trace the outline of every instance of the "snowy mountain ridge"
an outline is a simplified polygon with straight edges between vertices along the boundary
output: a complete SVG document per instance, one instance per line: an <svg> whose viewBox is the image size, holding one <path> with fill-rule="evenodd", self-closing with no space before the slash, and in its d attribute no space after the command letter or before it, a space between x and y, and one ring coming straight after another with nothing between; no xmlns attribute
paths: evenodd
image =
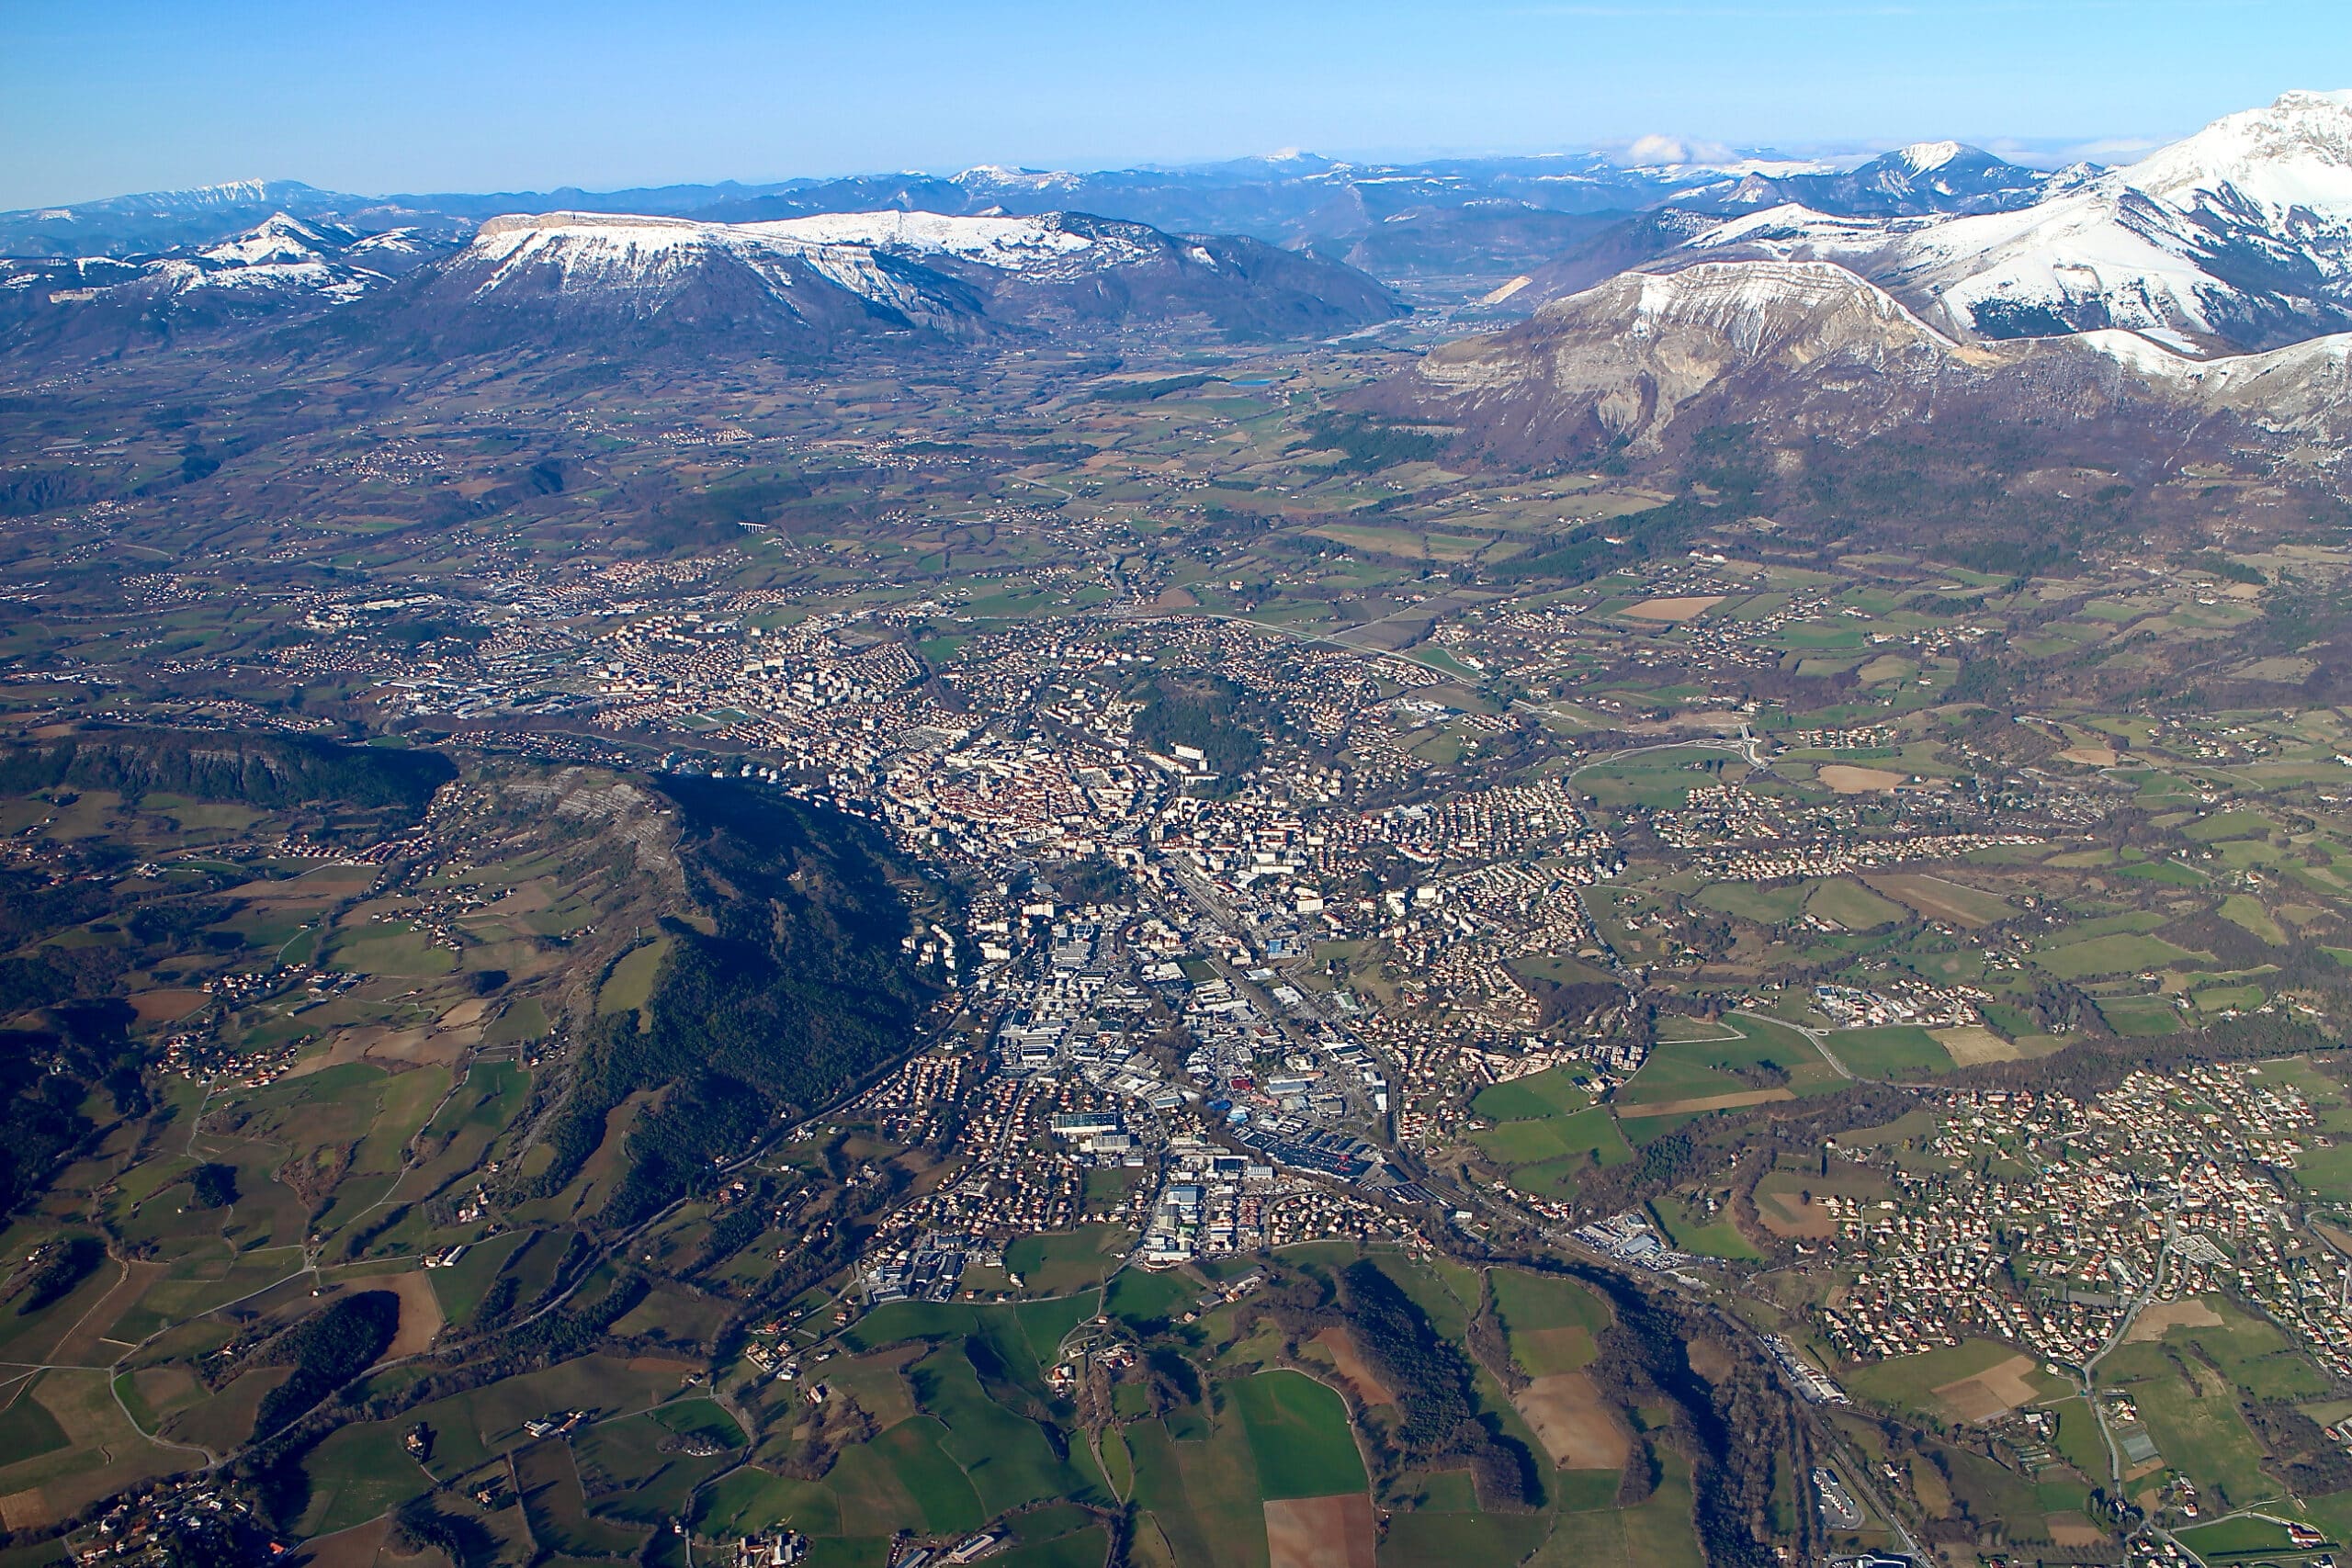
<svg viewBox="0 0 2352 1568"><path fill-rule="evenodd" d="M2352 434L2352 333L2325 335L2262 353L2199 359L2143 334L2112 328L2053 337L1984 341L1950 335L1878 284L1831 261L1757 259L1700 262L1671 272L1629 272L1544 306L1518 326L1446 344L1366 396L1364 405L1393 417L1453 425L1470 442L1522 462L1583 462L1611 452L1647 460L1694 431L1736 420L1797 447L1818 438L1851 443L1906 430L1951 415L2044 428L2109 429L2118 440L2214 441L2235 449L2259 445L2332 465L2331 446Z"/></svg>
<svg viewBox="0 0 2352 1568"><path fill-rule="evenodd" d="M627 292L657 308L660 296L718 260L741 269L771 291L790 289L805 271L814 272L876 305L934 325L956 315L956 309L910 270L884 263L961 263L1000 274L1058 279L1136 264L1148 251L1143 226L1073 220L1060 213L1032 217L967 216L888 210L730 224L658 217L568 212L490 219L452 265L453 273L470 276L476 295L492 296L530 275L535 288L552 285L560 292ZM1217 265L1209 251L1195 243L1184 254L1212 269Z"/></svg>
<svg viewBox="0 0 2352 1568"><path fill-rule="evenodd" d="M2124 328L2196 355L2267 348L2352 328L2352 92L2292 92L2266 107L2228 116L2133 165L2096 173L2064 170L2031 205L1955 216L1852 217L1790 201L1724 220L1647 265L1664 267L1738 257L1833 260L1882 285L1944 331L1962 337L2012 338ZM1968 151L1932 148L1888 155L1906 168L1951 169Z"/></svg>

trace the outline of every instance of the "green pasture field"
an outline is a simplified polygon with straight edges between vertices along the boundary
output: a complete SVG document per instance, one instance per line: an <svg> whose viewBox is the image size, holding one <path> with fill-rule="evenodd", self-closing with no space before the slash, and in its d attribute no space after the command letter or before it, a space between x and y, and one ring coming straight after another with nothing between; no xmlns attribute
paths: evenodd
<svg viewBox="0 0 2352 1568"><path fill-rule="evenodd" d="M2203 886L2207 879L2196 870L2169 861L2150 861L2123 866L2118 874L2134 880L2158 883L2165 886L2192 887Z"/></svg>
<svg viewBox="0 0 2352 1568"><path fill-rule="evenodd" d="M2199 986L2191 993L2191 999L2199 1011L2209 1015L2232 1007L2245 1011L2259 1007L2268 995L2262 986L2252 984L2235 985Z"/></svg>
<svg viewBox="0 0 2352 1568"><path fill-rule="evenodd" d="M1605 1508L1560 1513L1553 1517L1551 1531L1528 1561L1529 1568L1702 1568L1705 1562L1693 1524L1694 1497L1688 1462L1670 1449L1657 1450L1660 1474L1657 1488L1647 1500L1629 1509ZM1447 1560L1435 1553L1411 1561L1434 1564Z"/></svg>
<svg viewBox="0 0 2352 1568"><path fill-rule="evenodd" d="M1029 1235L1015 1239L1005 1250L1005 1269L1020 1277L1024 1292L1058 1295L1101 1285L1117 1267L1134 1242L1135 1232L1119 1226L1082 1225L1069 1231Z"/></svg>
<svg viewBox="0 0 2352 1568"><path fill-rule="evenodd" d="M2163 1458L2213 1494L2213 1511L2242 1506L2276 1495L2278 1485L2260 1468L2264 1452L2238 1413L2238 1392L2226 1377L2209 1369L2174 1364L2159 1345L2123 1345L2100 1363L2101 1383L2129 1392Z"/></svg>
<svg viewBox="0 0 2352 1568"><path fill-rule="evenodd" d="M1501 1269L1489 1271L1488 1278L1513 1359L1532 1377L1578 1370L1598 1356L1597 1337L1607 1330L1611 1321L1608 1306L1593 1292L1575 1280Z"/></svg>
<svg viewBox="0 0 2352 1568"><path fill-rule="evenodd" d="M402 977L418 977L450 973L458 966L458 955L421 932L374 933L389 929L370 926L357 929L366 934L338 934L328 942L323 961L328 967L362 974ZM271 932L261 932L263 945Z"/></svg>
<svg viewBox="0 0 2352 1568"><path fill-rule="evenodd" d="M1575 785L1604 807L1643 806L1655 809L1677 809L1687 806L1691 788L1715 784L1721 776L1703 768L1704 763L1724 761L1728 754L1720 751L1679 748L1606 761L1579 770L1575 775Z"/></svg>
<svg viewBox="0 0 2352 1568"><path fill-rule="evenodd" d="M2177 1532L2180 1542L2209 1562L2271 1554L2299 1555L2285 1526L2262 1517L2244 1517L2184 1528Z"/></svg>
<svg viewBox="0 0 2352 1568"><path fill-rule="evenodd" d="M517 1491L534 1539L561 1553L599 1556L635 1552L645 1541L644 1531L614 1525L591 1515L570 1443L551 1438L532 1445L512 1456Z"/></svg>
<svg viewBox="0 0 2352 1568"><path fill-rule="evenodd" d="M2191 1345L2250 1397L2260 1400L2297 1400L2315 1397L2330 1387L2327 1381L2274 1325L2246 1314L2222 1295L2202 1297L2203 1303L2223 1320L2219 1325L2177 1325L2166 1329L2165 1343Z"/></svg>
<svg viewBox="0 0 2352 1568"><path fill-rule="evenodd" d="M1382 1568L1452 1568L1464 1563L1519 1562L1542 1543L1548 1516L1415 1512L1392 1516L1379 1559ZM1577 1560L1588 1563L1596 1560L1589 1557Z"/></svg>
<svg viewBox="0 0 2352 1568"><path fill-rule="evenodd" d="M828 1484L778 1475L748 1466L728 1473L698 1494L693 1525L699 1534L723 1536L762 1533L784 1524L813 1538L836 1538L842 1533L842 1515L838 1498Z"/></svg>
<svg viewBox="0 0 2352 1568"><path fill-rule="evenodd" d="M1735 1021L1727 1019L1720 1021L1675 1013L1659 1013L1655 1020L1657 1040L1668 1043L1710 1042L1727 1038L1727 1032L1736 1032Z"/></svg>
<svg viewBox="0 0 2352 1568"><path fill-rule="evenodd" d="M2119 1034L2135 1037L2155 1036L2176 1032L2181 1028L2180 1015L2168 998L2156 997L2102 999L2098 1004L2100 1014Z"/></svg>
<svg viewBox="0 0 2352 1568"><path fill-rule="evenodd" d="M1880 1403L1927 1414L1940 1421L1947 1417L1933 1390L1977 1375L2020 1354L2016 1346L1988 1339L1970 1338L1956 1347L1935 1349L1920 1355L1894 1358L1846 1371L1841 1378L1851 1392ZM2047 1380L2053 1393L2061 1386L2053 1380Z"/></svg>
<svg viewBox="0 0 2352 1568"><path fill-rule="evenodd" d="M1547 1187L1562 1180L1572 1184L1575 1172L1589 1165L1604 1167L1623 1163L1634 1156L1613 1116L1605 1107L1593 1107L1573 1114L1508 1122L1470 1134L1470 1141L1505 1166Z"/></svg>
<svg viewBox="0 0 2352 1568"><path fill-rule="evenodd" d="M661 964L669 953L670 940L664 937L628 951L615 962L597 992L596 1011L600 1016L643 1010L648 1005Z"/></svg>
<svg viewBox="0 0 2352 1568"><path fill-rule="evenodd" d="M583 1485L597 1497L592 1511L633 1525L653 1527L682 1514L695 1487L734 1461L728 1454L696 1457L662 1450L663 1442L692 1432L735 1449L743 1445L741 1429L711 1401L695 1400L593 1427L573 1440L574 1456Z"/></svg>
<svg viewBox="0 0 2352 1568"><path fill-rule="evenodd" d="M542 1038L550 1032L550 1024L542 1004L537 998L516 998L508 1005L484 1032L484 1045L495 1046L516 1043Z"/></svg>
<svg viewBox="0 0 2352 1568"><path fill-rule="evenodd" d="M1513 960L1510 966L1521 975L1560 985L1589 984L1617 984L1612 974L1581 959L1567 954L1555 953Z"/></svg>
<svg viewBox="0 0 2352 1568"><path fill-rule="evenodd" d="M1723 1021L1738 1038L1707 1041L1661 1042L1618 1096L1619 1104L1633 1107L1740 1093L1764 1087L1781 1087L1796 1095L1831 1091L1838 1085L1834 1072L1811 1045L1792 1032L1778 1032L1754 1020L1735 1017ZM1738 1072L1757 1070L1769 1063L1787 1073L1786 1082L1763 1087L1736 1076Z"/></svg>
<svg viewBox="0 0 2352 1568"><path fill-rule="evenodd" d="M1104 1560L1110 1540L1101 1526L1090 1525L1086 1529L1045 1540L1023 1541L992 1561L1007 1568L1098 1568Z"/></svg>
<svg viewBox="0 0 2352 1568"><path fill-rule="evenodd" d="M1660 1196L1650 1204L1676 1248L1695 1254L1736 1260L1756 1260L1759 1256L1738 1230L1726 1211L1721 1218L1709 1222L1692 1215L1680 1201L1669 1196Z"/></svg>
<svg viewBox="0 0 2352 1568"><path fill-rule="evenodd" d="M8 1455L7 1464L14 1466L70 1446L71 1439L52 1414L31 1393L44 1374L37 1373L18 1380L0 1406L0 1454Z"/></svg>
<svg viewBox="0 0 2352 1568"><path fill-rule="evenodd" d="M2166 916L2154 911L2128 909L2095 916L2069 923L2057 931L2032 943L2035 950L2054 949L2093 938L2120 933L2144 933L2157 930L2166 922Z"/></svg>
<svg viewBox="0 0 2352 1568"><path fill-rule="evenodd" d="M1173 1319L1191 1307L1202 1294L1200 1286L1179 1272L1151 1272L1131 1268L1116 1274L1110 1282L1102 1303L1106 1313L1142 1328Z"/></svg>
<svg viewBox="0 0 2352 1568"><path fill-rule="evenodd" d="M1478 1116L1503 1122L1570 1115L1589 1106L1591 1098L1565 1069L1557 1067L1487 1087L1474 1098L1471 1108Z"/></svg>
<svg viewBox="0 0 2352 1568"><path fill-rule="evenodd" d="M1760 925L1780 925L1794 919L1804 912L1813 885L1803 883L1770 887L1748 883L1713 882L1702 888L1695 898L1701 905Z"/></svg>
<svg viewBox="0 0 2352 1568"><path fill-rule="evenodd" d="M727 1303L673 1286L656 1285L639 1303L615 1322L611 1330L616 1336L633 1337L650 1333L673 1345L707 1347L716 1343L732 1310Z"/></svg>
<svg viewBox="0 0 2352 1568"><path fill-rule="evenodd" d="M2209 843L2227 840L2263 837L2274 830L2275 824L2261 812L2243 809L2230 809L2199 818L2184 825L2180 830L2187 837Z"/></svg>
<svg viewBox="0 0 2352 1568"><path fill-rule="evenodd" d="M501 1061L476 1061L464 1082L421 1134L420 1148L426 1156L416 1176L405 1186L404 1198L435 1191L476 1168L500 1135L510 1127L528 1100L532 1077L515 1063Z"/></svg>
<svg viewBox="0 0 2352 1568"><path fill-rule="evenodd" d="M1860 1077L1881 1079L1904 1079L1949 1072L1955 1066L1950 1053L1925 1029L1912 1024L1836 1031L1826 1038L1828 1047L1846 1066Z"/></svg>
<svg viewBox="0 0 2352 1568"><path fill-rule="evenodd" d="M1069 1297L1012 1304L938 1303L907 1301L886 1303L849 1327L841 1337L854 1349L864 1350L915 1340L941 1341L977 1335L985 1339L1016 1380L1042 1393L1039 1367L1051 1359L1067 1332L1101 1309L1102 1294L1090 1291Z"/></svg>
<svg viewBox="0 0 2352 1568"><path fill-rule="evenodd" d="M845 1521L854 1520L871 1529L891 1521L937 1533L958 1533L976 1529L989 1515L973 1481L945 1450L948 1428L931 1416L918 1416L894 1426L873 1441L845 1451L835 1466L841 1474L833 1483ZM914 1506L912 1517L889 1495L894 1490Z"/></svg>
<svg viewBox="0 0 2352 1568"><path fill-rule="evenodd" d="M1847 878L1831 878L1817 885L1805 903L1806 912L1855 931L1870 931L1908 918L1907 910Z"/></svg>
<svg viewBox="0 0 2352 1568"><path fill-rule="evenodd" d="M1757 1052L1744 1040L1661 1043L1654 1047L1639 1071L1619 1092L1618 1103L1628 1106L1669 1102L1742 1092L1757 1087L1717 1068L1719 1064L1727 1066L1752 1066L1771 1056L1770 1052Z"/></svg>
<svg viewBox="0 0 2352 1568"><path fill-rule="evenodd" d="M1239 1380L1227 1386L1240 1412L1257 1465L1261 1495L1269 1500L1365 1492L1369 1483L1351 1428L1345 1404L1338 1393L1302 1372L1274 1370Z"/></svg>
<svg viewBox="0 0 2352 1568"><path fill-rule="evenodd" d="M1612 1317L1607 1303L1589 1287L1575 1280L1498 1267L1487 1275L1498 1314L1508 1332L1580 1327L1597 1335L1611 1325Z"/></svg>
<svg viewBox="0 0 2352 1568"><path fill-rule="evenodd" d="M2290 939L2260 901L2247 895L2236 894L2225 897L2220 908L2221 915L2273 946L2285 946Z"/></svg>
<svg viewBox="0 0 2352 1568"><path fill-rule="evenodd" d="M2098 1476L2108 1471L2108 1438L2099 1436L2098 1418L2091 1415L2091 1406L2077 1399L2064 1399L2051 1406L2058 1415L2058 1455L2086 1476Z"/></svg>
<svg viewBox="0 0 2352 1568"><path fill-rule="evenodd" d="M356 1424L338 1428L302 1459L302 1468L311 1494L301 1524L306 1534L324 1535L359 1525L430 1489L433 1480L404 1450L403 1438L408 1423Z"/></svg>
<svg viewBox="0 0 2352 1568"><path fill-rule="evenodd" d="M977 1331L979 1309L965 1303L906 1300L889 1303L876 1308L844 1330L840 1337L854 1349L863 1351L913 1339L943 1339Z"/></svg>
<svg viewBox="0 0 2352 1568"><path fill-rule="evenodd" d="M2153 935L2120 933L2093 938L2036 952L2034 962L2055 977L2072 980L2096 976L2132 973L2162 968L2177 960L2200 956Z"/></svg>
<svg viewBox="0 0 2352 1568"><path fill-rule="evenodd" d="M1177 1418L1136 1420L1124 1429L1135 1461L1134 1501L1162 1534L1182 1568L1231 1564L1240 1568L1268 1568L1268 1546L1255 1458L1238 1415L1229 1411L1212 1426L1194 1419L1180 1424L1201 1432L1197 1438L1179 1438L1170 1432Z"/></svg>
<svg viewBox="0 0 2352 1568"><path fill-rule="evenodd" d="M1010 1308L1012 1319L1041 1366L1052 1362L1061 1342L1078 1325L1099 1313L1103 1298L1099 1291L1088 1290L1071 1295L1017 1303Z"/></svg>

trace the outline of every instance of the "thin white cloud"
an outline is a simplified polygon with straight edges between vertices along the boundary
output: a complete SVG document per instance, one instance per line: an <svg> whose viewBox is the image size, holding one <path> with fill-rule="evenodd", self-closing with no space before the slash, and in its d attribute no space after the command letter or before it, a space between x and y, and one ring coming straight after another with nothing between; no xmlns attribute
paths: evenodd
<svg viewBox="0 0 2352 1568"><path fill-rule="evenodd" d="M1635 137L1618 155L1620 161L1630 166L1647 166L1722 162L1733 156L1732 150L1720 143L1656 133Z"/></svg>

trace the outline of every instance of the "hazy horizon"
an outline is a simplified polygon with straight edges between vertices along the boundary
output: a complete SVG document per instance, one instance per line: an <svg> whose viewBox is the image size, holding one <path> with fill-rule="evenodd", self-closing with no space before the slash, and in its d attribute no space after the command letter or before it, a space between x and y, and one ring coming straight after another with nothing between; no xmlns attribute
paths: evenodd
<svg viewBox="0 0 2352 1568"><path fill-rule="evenodd" d="M13 8L0 27L0 134L14 154L0 170L0 209L38 208L252 178L290 179L352 194L612 189L974 166L1088 169L1194 165L1297 148L1354 161L1579 152L1663 137L1700 149L1767 148L1804 156L1956 138L2026 162L2117 161L2290 88L2352 83L2352 44L2336 13L2303 0L1890 0L1875 4L1544 5L1302 4L1250 9L1220 0L1170 15L1111 15L1055 0L974 8L892 0L848 15L808 5L711 4L650 14L613 4L522 4L485 12L428 0L390 15L305 14L235 0L195 15L149 0L106 0L55 14Z"/></svg>

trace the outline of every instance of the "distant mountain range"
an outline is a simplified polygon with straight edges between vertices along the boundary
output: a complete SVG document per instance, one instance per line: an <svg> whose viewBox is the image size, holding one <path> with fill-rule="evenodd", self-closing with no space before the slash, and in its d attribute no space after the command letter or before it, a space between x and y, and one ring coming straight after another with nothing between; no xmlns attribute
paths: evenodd
<svg viewBox="0 0 2352 1568"><path fill-rule="evenodd" d="M976 168L950 177L916 175L628 190L364 197L289 182L250 182L1 215L0 344L24 351L109 353L343 307L339 328L422 344L545 339L551 330L622 331L634 340L721 330L771 351L809 351L874 334L962 337L985 330L1193 317L1250 335L1327 335L1401 314L1397 300L1373 281L1442 280L1441 294L1463 299L1524 273L1556 281L1564 255L1615 265L1647 260L1726 216L1801 197L1846 214L1995 210L2037 198L2049 177L1951 145L1905 151L1849 170L1781 158L1627 168L1591 153L1367 166L1299 154L1184 169L1076 173ZM1000 243L934 243L955 220L964 234L1026 235Z"/></svg>
<svg viewBox="0 0 2352 1568"><path fill-rule="evenodd" d="M1859 215L1782 202L1728 218L1672 205L1627 221L1507 288L1510 302L1536 307L1520 325L1445 344L1363 400L1390 417L1453 425L1467 444L1534 465L1672 456L1704 431L1735 423L1762 433L1798 463L1809 441L1858 442L1937 424L2101 434L2114 454L2259 451L2332 469L2352 431L2352 93L2290 93L2267 107L2231 116L2126 169L2064 171L2027 205L1937 217Z"/></svg>
<svg viewBox="0 0 2352 1568"><path fill-rule="evenodd" d="M1642 458L1676 451L1699 433L1734 423L1767 433L1770 444L1798 451L1819 440L1849 445L1951 420L2107 429L2120 456L2164 444L2274 450L2352 438L2352 336L2334 334L2265 353L2198 361L2139 334L2113 328L2034 339L1960 341L1921 318L1887 291L1832 262L1759 260L1702 263L1667 273L1628 273L1551 306L1511 329L1453 341L1370 394L1368 405L1395 418L1446 423L1491 454L1532 464Z"/></svg>
<svg viewBox="0 0 2352 1568"><path fill-rule="evenodd" d="M597 193L582 190L367 197L327 191L292 181L252 181L0 214L0 254L60 258L134 255L217 242L279 212L364 231L403 227L466 231L490 216L558 210L670 217L730 224L843 212L915 210L956 216L1080 211L1179 231L1244 234L1289 246L1326 248L1392 221L1419 221L1448 211L1525 212L1540 229L1551 219L1640 210L1669 200L1718 201L1725 211L1755 205L1755 190L1809 189L1788 182L1826 182L1818 199L1841 211L1833 186L1854 179L1858 211L1940 210L1928 180L1909 200L1876 193L1864 169L1844 175L1817 162L1760 158L1718 164L1623 167L1597 153L1457 159L1410 164L1352 164L1303 153L1187 168L1076 173L977 167L948 177L917 173L745 185L684 185ZM1974 203L2004 185L2028 188L2044 176L1973 153L1991 168L1967 173Z"/></svg>
<svg viewBox="0 0 2352 1568"><path fill-rule="evenodd" d="M1183 320L1256 337L1323 337L1403 314L1394 284L1532 321L1440 351L1383 401L1519 430L1499 444L1523 448L1539 428L1576 443L1648 441L1718 393L1805 401L1778 381L1827 383L1870 340L1873 374L2001 386L2076 373L2209 415L2254 418L2252 389L2324 386L2325 355L2270 363L2261 374L2179 371L2204 359L2286 349L2352 330L2352 93L2299 92L2215 124L2129 167L2031 171L1957 142L1918 143L1847 168L1773 158L1626 168L1593 153L1368 166L1298 154L1189 169L1076 173L1003 170L611 192L358 198L288 183L253 183L1 216L0 346L22 353L119 352L199 334L331 319L345 335L436 352L502 344L701 342L729 349L817 355L859 340L949 341ZM2081 336L2093 341L2032 354L1993 353L1993 344ZM1882 321L1894 337L1846 336L1848 320ZM1654 282L1690 271L1679 291Z"/></svg>
<svg viewBox="0 0 2352 1568"><path fill-rule="evenodd" d="M1175 236L1146 225L1058 212L1018 219L885 211L729 224L659 216L563 211L491 218L462 239L424 225L365 231L277 212L230 238L152 256L0 261L0 347L49 355L110 355L266 325L297 330L327 317L343 341L435 354L517 345L624 350L685 339L722 351L815 356L861 340L951 341L1012 333L1096 329L1184 318L1252 338L1328 337L1408 313L1390 289L1347 265L1245 237Z"/></svg>
<svg viewBox="0 0 2352 1568"><path fill-rule="evenodd" d="M1607 273L1574 252L1534 273L1514 297L1530 305L1577 292L1628 265L1657 272L1702 262L1767 259L1830 260L1876 283L1943 331L1963 338L2040 337L2114 327L2136 331L2189 355L2261 350L2352 328L2352 93L2293 92L2263 108L2231 115L2126 168L2063 170L2029 202L2004 199L1984 210L1953 205L1944 216L1861 212L1842 186L1828 205L1809 204L1798 181L1754 193L1749 211L1714 222L1685 205L1648 218L1639 239L1606 254Z"/></svg>
<svg viewBox="0 0 2352 1568"><path fill-rule="evenodd" d="M1878 216L1996 210L2036 199L2051 177L1948 142L1895 152L1845 172L1818 162L1758 156L1720 163L1624 166L1595 152L1359 165L1301 153L1186 168L1079 173L977 167L948 177L917 173L749 185L685 185L598 193L582 190L362 197L287 181L254 181L0 214L0 255L57 259L130 258L211 244L279 214L364 233L395 228L462 240L479 221L512 213L560 211L675 218L733 225L821 215L893 210L966 216L1082 212L1178 231L1243 235L1366 266L1381 276L1538 265L1626 215L1670 203L1722 215L1800 200L1822 211Z"/></svg>
<svg viewBox="0 0 2352 1568"><path fill-rule="evenodd" d="M890 210L737 223L571 212L494 219L395 309L442 322L460 317L489 336L538 342L563 332L749 334L817 349L845 336L893 330L957 339L1007 327L1046 330L1192 316L1216 329L1263 337L1317 337L1347 332L1406 312L1389 290L1353 269L1243 237L1175 236L1148 225L1057 212L1030 217L955 216Z"/></svg>

